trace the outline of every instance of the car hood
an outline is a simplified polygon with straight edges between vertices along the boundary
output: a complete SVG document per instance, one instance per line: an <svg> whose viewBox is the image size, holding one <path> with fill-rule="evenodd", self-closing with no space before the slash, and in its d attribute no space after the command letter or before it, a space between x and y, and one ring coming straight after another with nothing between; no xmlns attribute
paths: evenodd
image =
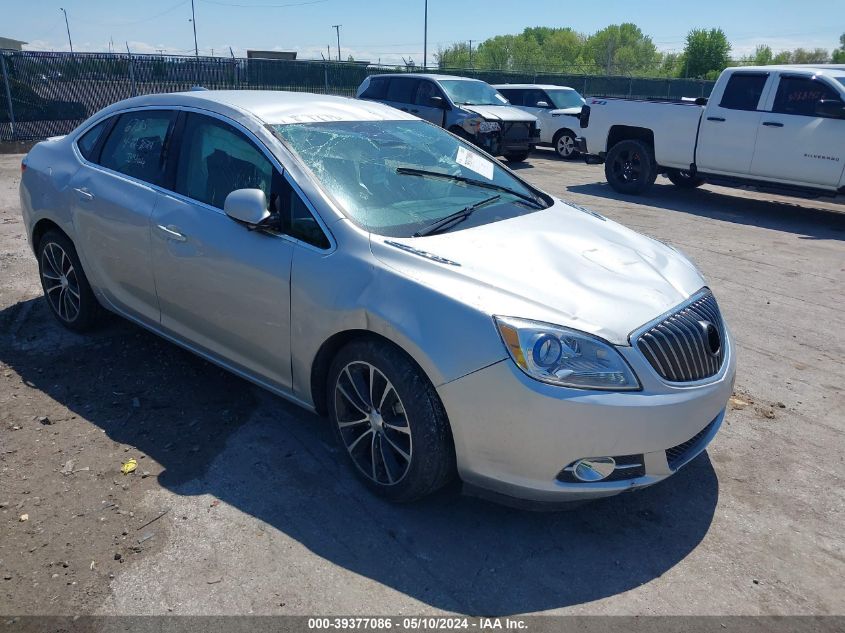
<svg viewBox="0 0 845 633"><path fill-rule="evenodd" d="M702 275L685 256L668 246L580 208L558 201L552 207L518 217L424 238L388 238L372 235L371 242L374 255L385 263L420 281L492 315L511 316L538 320L588 332L618 345L628 345L629 333L681 303L705 285Z"/></svg>
<svg viewBox="0 0 845 633"><path fill-rule="evenodd" d="M489 121L532 122L537 120L534 115L524 112L514 107L505 105L500 106L492 105L461 105L462 109L473 112L480 115Z"/></svg>

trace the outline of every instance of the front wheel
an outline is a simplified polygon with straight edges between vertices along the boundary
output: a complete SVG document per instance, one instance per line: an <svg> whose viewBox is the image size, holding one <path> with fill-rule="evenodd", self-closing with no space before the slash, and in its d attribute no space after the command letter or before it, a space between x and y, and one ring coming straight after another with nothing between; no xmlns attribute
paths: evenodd
<svg viewBox="0 0 845 633"><path fill-rule="evenodd" d="M330 368L328 387L328 411L334 432L356 473L372 490L392 501L405 502L421 498L444 486L453 476L456 467L451 433L444 409L431 383L418 367L402 352L388 343L376 340L361 340L350 343L338 353Z"/></svg>
<svg viewBox="0 0 845 633"><path fill-rule="evenodd" d="M553 146L557 155L563 159L569 159L578 154L576 146L575 135L569 130L559 130L553 139Z"/></svg>
<svg viewBox="0 0 845 633"><path fill-rule="evenodd" d="M692 175L689 171L683 170L672 169L667 171L666 176L674 185L684 189L693 189L701 186L705 182L702 178Z"/></svg>
<svg viewBox="0 0 845 633"><path fill-rule="evenodd" d="M83 270L74 246L70 239L58 231L50 230L40 240L37 247L39 271L43 292L51 311L59 322L68 329L78 332L89 330L95 325L101 315L102 309L92 290Z"/></svg>
<svg viewBox="0 0 845 633"><path fill-rule="evenodd" d="M509 162L515 163L519 162L523 162L527 159L529 155L529 151L519 151L521 152L516 152L504 154L504 158Z"/></svg>
<svg viewBox="0 0 845 633"><path fill-rule="evenodd" d="M641 194L655 182L657 175L656 164L652 149L648 144L634 139L621 141L612 146L605 159L605 172L607 180L611 187L618 192L626 194Z"/></svg>

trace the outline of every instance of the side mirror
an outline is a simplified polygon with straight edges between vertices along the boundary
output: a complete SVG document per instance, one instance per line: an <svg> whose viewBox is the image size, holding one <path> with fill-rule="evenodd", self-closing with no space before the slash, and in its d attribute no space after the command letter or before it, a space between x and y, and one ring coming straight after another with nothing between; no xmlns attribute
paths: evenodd
<svg viewBox="0 0 845 633"><path fill-rule="evenodd" d="M579 125L582 129L588 127L589 123L591 108L589 105L583 105L580 113L578 117L579 121Z"/></svg>
<svg viewBox="0 0 845 633"><path fill-rule="evenodd" d="M262 190L255 188L234 190L227 195L224 202L224 212L230 217L251 226L259 225L271 215L267 208L267 201L266 196Z"/></svg>
<svg viewBox="0 0 845 633"><path fill-rule="evenodd" d="M439 96L433 96L428 98L428 105L435 108L444 109L446 105L443 97Z"/></svg>
<svg viewBox="0 0 845 633"><path fill-rule="evenodd" d="M536 107L541 108L548 108L550 107L548 102L544 101L539 101L536 103Z"/></svg>
<svg viewBox="0 0 845 633"><path fill-rule="evenodd" d="M815 112L818 116L830 118L845 119L845 104L843 101L836 99L821 99L816 105Z"/></svg>

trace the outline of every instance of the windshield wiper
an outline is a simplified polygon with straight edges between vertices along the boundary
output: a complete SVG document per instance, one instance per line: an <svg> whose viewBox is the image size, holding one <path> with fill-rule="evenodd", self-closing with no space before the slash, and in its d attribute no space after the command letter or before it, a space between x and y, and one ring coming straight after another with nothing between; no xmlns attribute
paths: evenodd
<svg viewBox="0 0 845 633"><path fill-rule="evenodd" d="M422 228L412 235L415 237L420 237L433 234L442 230L448 226L456 224L467 219L476 209L496 201L501 198L501 195L497 194L475 203L436 221Z"/></svg>
<svg viewBox="0 0 845 633"><path fill-rule="evenodd" d="M518 198L533 205L537 208L545 208L543 204L534 197L514 190L504 186L458 175L455 175L442 172L405 167L399 167L395 169L397 174L425 177L440 178L463 183L470 185L501 192Z"/></svg>

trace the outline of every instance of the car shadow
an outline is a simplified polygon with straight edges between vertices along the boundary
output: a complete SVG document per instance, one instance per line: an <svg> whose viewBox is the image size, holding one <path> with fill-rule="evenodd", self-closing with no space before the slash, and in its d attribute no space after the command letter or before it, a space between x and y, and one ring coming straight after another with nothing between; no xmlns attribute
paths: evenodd
<svg viewBox="0 0 845 633"><path fill-rule="evenodd" d="M457 485L413 505L391 505L371 495L346 466L325 421L262 390L117 317L94 335L83 337L66 332L55 323L40 297L0 311L0 356L32 388L42 391L121 443L133 446L165 467L158 480L161 486L179 495L210 494L298 541L319 557L392 588L433 607L466 614L506 615L578 605L631 590L664 574L683 559L701 542L712 522L718 499L718 479L705 453L668 481L645 490L583 505L566 512L527 512L459 495Z"/></svg>
<svg viewBox="0 0 845 633"><path fill-rule="evenodd" d="M671 184L664 184L659 181L646 194L635 196L618 193L606 183L594 183L566 187L570 192L639 204L739 224L754 226L793 233L802 239L823 240L845 240L845 205L841 211L813 205L813 200L797 199L793 202L780 200L763 200L746 197L740 188L730 193L723 193L706 187L690 190L681 189Z"/></svg>

